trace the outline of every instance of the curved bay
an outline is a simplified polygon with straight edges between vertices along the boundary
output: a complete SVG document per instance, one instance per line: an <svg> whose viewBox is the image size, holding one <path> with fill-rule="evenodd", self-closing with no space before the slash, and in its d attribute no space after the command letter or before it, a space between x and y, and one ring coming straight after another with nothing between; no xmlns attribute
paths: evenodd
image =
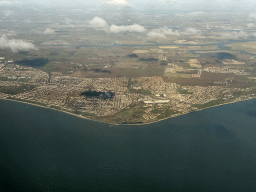
<svg viewBox="0 0 256 192"><path fill-rule="evenodd" d="M215 107L147 125L126 125L110 126L109 124L82 119L61 112L20 103L0 100L0 128L1 184L0 189L4 187L11 190L32 191L242 191L255 191L256 160L255 123L256 117L247 112L255 110L255 100L245 101L238 103Z"/></svg>

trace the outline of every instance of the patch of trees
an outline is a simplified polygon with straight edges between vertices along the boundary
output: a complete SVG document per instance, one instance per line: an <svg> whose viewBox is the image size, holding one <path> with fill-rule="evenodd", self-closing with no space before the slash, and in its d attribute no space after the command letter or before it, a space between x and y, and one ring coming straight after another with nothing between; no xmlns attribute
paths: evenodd
<svg viewBox="0 0 256 192"><path fill-rule="evenodd" d="M98 73L106 73L111 74L111 71L109 70L104 70L103 68L103 70L99 68L93 69L83 68L83 71L87 72L88 71L92 71Z"/></svg>
<svg viewBox="0 0 256 192"><path fill-rule="evenodd" d="M155 58L154 58L142 58L138 60L141 61L148 61L155 62L159 60Z"/></svg>
<svg viewBox="0 0 256 192"><path fill-rule="evenodd" d="M88 98L100 98L105 100L108 99L112 99L115 95L115 93L110 91L106 92L100 92L94 91L88 90L90 91L87 91L80 94Z"/></svg>
<svg viewBox="0 0 256 192"><path fill-rule="evenodd" d="M169 63L165 62L161 62L160 65L163 65L165 66Z"/></svg>
<svg viewBox="0 0 256 192"><path fill-rule="evenodd" d="M16 64L30 67L41 67L47 65L49 63L49 59L42 58L39 58L35 59L24 59L20 61L17 61L15 62Z"/></svg>
<svg viewBox="0 0 256 192"><path fill-rule="evenodd" d="M138 55L134 54L131 54L126 57L133 58L138 58Z"/></svg>
<svg viewBox="0 0 256 192"><path fill-rule="evenodd" d="M103 70L99 68L97 69L92 69L94 72L99 73L109 73L110 75L111 71L107 70Z"/></svg>

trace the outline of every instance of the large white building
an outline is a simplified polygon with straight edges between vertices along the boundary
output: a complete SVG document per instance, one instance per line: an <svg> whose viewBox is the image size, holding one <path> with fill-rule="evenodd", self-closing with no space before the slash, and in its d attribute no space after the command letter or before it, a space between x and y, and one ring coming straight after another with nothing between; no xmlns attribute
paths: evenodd
<svg viewBox="0 0 256 192"><path fill-rule="evenodd" d="M149 101L144 101L145 104L165 104L170 102L170 100L147 100Z"/></svg>

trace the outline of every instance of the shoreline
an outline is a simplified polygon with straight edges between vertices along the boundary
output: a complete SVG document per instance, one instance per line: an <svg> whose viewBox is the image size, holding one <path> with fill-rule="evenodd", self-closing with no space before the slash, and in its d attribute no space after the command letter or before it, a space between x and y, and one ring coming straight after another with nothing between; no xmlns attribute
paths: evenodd
<svg viewBox="0 0 256 192"><path fill-rule="evenodd" d="M53 110L65 113L71 115L81 118L88 120L96 121L97 122L102 122L100 121L99 121L92 119L82 116L69 112L65 111L52 108L44 106L31 103L22 101L15 100L3 98L0 98L0 100L11 101L22 103L30 105L35 106L42 108ZM110 124L109 122L108 124Z"/></svg>
<svg viewBox="0 0 256 192"><path fill-rule="evenodd" d="M169 119L180 116L188 114L194 112L201 111L207 109L224 105L236 103L244 101L253 100L251 99L256 99L256 97L252 98L242 100L234 101L233 101L221 104L216 105L209 107L201 109L200 109L186 113L179 114L175 115L162 119L152 122L147 123L133 124L118 124L110 123L102 121L95 120L90 118L79 115L69 112L52 108L35 104L27 102L15 100L3 98L0 98L0 100L11 101L22 103L39 107L44 108L61 112L74 116L84 119L89 120L96 122L109 124L111 126L109 127L123 125L130 126L137 125L135 126L142 125L147 125L160 122L161 121Z"/></svg>

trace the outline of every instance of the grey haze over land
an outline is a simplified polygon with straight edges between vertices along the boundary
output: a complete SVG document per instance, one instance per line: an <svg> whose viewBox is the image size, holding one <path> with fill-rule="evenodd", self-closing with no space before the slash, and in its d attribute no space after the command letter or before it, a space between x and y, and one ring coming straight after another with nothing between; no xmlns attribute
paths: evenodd
<svg viewBox="0 0 256 192"><path fill-rule="evenodd" d="M29 33L35 33L49 37L54 37L58 32L65 28L76 28L83 25L85 29L98 30L103 30L105 34L114 36L118 34L127 33L147 38L156 39L161 39L173 36L173 37L201 35L204 31L195 23L185 25L177 29L176 26L164 21L167 19L163 17L163 22L153 26L148 25L148 15L160 19L164 16L171 20L178 18L201 20L208 17L214 17L220 13L227 14L234 14L243 13L248 22L245 25L251 30L245 30L241 27L231 31L224 31L220 36L225 38L238 39L252 37L256 37L255 29L256 25L256 1L252 0L94 0L96 1L87 0L0 0L0 21L6 19L14 21L19 20L25 23L35 23L38 21L32 17L24 18L29 15L35 15L44 16L46 22L52 23L40 29L33 29ZM17 27L7 32L0 33L1 41L0 49L10 49L15 52L21 50L33 50L38 44L34 41L27 42L28 38L24 36L19 36L22 32ZM85 20L76 21L78 14ZM56 20L52 19L56 16ZM64 17L62 13L66 14Z"/></svg>

